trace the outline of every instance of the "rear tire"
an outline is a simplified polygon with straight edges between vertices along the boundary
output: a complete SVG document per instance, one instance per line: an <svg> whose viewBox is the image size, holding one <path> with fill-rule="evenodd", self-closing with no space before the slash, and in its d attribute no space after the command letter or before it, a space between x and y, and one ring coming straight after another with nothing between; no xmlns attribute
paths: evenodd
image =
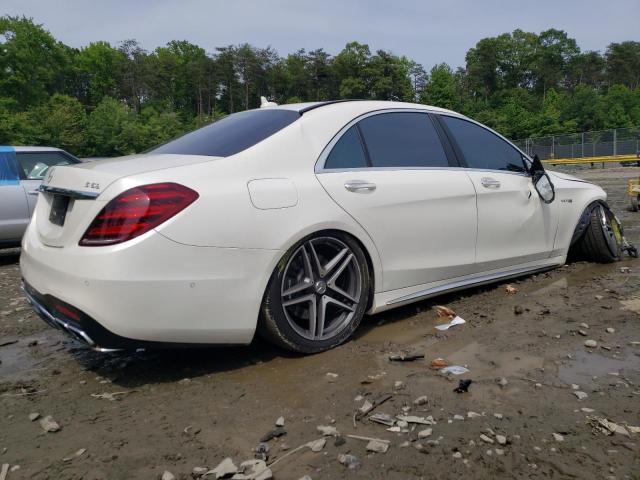
<svg viewBox="0 0 640 480"><path fill-rule="evenodd" d="M287 251L273 272L264 296L258 328L258 333L270 342L288 350L308 354L321 352L332 348L346 341L359 325L367 308L370 292L370 274L367 260L361 246L349 236L340 232L314 234L304 238Z"/></svg>
<svg viewBox="0 0 640 480"><path fill-rule="evenodd" d="M617 222L611 212L603 205L599 204L592 210L586 230L580 242L579 248L583 256L588 260L600 263L610 263L619 260L622 252L622 235Z"/></svg>

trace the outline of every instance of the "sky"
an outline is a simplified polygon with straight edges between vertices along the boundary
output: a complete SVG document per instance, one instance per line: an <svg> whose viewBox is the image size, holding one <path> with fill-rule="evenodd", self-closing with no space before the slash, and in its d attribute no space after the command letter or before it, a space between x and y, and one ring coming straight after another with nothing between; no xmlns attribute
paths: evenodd
<svg viewBox="0 0 640 480"><path fill-rule="evenodd" d="M479 39L512 31L517 28L538 33L549 28L560 28L577 40L581 50L605 50L608 43L629 40L640 41L640 0L437 0L226 0L0 0L0 14L25 15L44 25L56 38L73 47L83 47L94 41L105 40L114 45L125 39L137 39L146 50L151 50L172 40L188 40L213 53L216 47L247 42L258 47L272 46L282 56L302 48L310 50L322 47L331 54L337 54L349 40L368 44L372 51L383 49L411 58L428 69L438 63L445 62L455 67L464 65L465 54Z"/></svg>

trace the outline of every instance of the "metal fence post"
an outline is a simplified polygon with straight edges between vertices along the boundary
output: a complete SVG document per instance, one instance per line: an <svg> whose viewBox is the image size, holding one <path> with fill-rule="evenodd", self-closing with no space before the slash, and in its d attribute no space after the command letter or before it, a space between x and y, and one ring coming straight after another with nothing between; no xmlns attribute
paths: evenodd
<svg viewBox="0 0 640 480"><path fill-rule="evenodd" d="M582 131L581 138L581 157L584 158L584 137L585 133L583 132Z"/></svg>
<svg viewBox="0 0 640 480"><path fill-rule="evenodd" d="M616 156L617 154L617 129L614 129L613 132L613 155Z"/></svg>

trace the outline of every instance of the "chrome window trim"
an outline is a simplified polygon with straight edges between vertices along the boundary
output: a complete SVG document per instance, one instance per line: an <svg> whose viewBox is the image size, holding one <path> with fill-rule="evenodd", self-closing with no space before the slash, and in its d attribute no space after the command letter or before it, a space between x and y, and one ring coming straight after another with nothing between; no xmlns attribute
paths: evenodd
<svg viewBox="0 0 640 480"><path fill-rule="evenodd" d="M487 172L507 174L523 176L529 176L528 172L513 172L505 170L484 169L464 167L374 167L333 169L325 169L324 166L329 155L335 145L350 128L360 121L371 116L389 113L419 113L427 115L431 114L443 116L443 115L468 121L477 125L487 130L505 141L524 157L523 158L531 164L532 159L510 141L495 131L474 120L454 112L449 112L435 111L427 108L423 109L417 108L391 108L371 111L360 115L350 121L337 132L330 141L323 149L315 163L314 170L316 174L353 172L386 171L421 170L446 170Z"/></svg>
<svg viewBox="0 0 640 480"><path fill-rule="evenodd" d="M360 121L366 118L377 115L391 113L418 113L426 115L436 112L430 109L410 108L389 108L366 112L351 120L337 132L328 144L324 147L315 164L314 170L316 174L321 173L334 173L340 171L361 171L384 170L426 169L431 169L446 168L448 167L375 167L359 169L325 169L324 166L329 155L334 146L351 127Z"/></svg>

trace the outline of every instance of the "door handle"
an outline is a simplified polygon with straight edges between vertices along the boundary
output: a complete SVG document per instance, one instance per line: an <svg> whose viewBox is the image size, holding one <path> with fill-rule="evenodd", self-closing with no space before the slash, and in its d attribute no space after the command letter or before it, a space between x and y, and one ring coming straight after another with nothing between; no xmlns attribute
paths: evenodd
<svg viewBox="0 0 640 480"><path fill-rule="evenodd" d="M27 194L32 195L37 195L41 192L38 190L31 190L27 192L29 193Z"/></svg>
<svg viewBox="0 0 640 480"><path fill-rule="evenodd" d="M483 187L488 188L496 189L500 188L501 184L501 182L493 178L489 177L482 177L481 179L481 183Z"/></svg>
<svg viewBox="0 0 640 480"><path fill-rule="evenodd" d="M349 181L346 181L344 184L345 189L352 192L373 191L376 189L376 184L372 183L361 180L353 180Z"/></svg>

